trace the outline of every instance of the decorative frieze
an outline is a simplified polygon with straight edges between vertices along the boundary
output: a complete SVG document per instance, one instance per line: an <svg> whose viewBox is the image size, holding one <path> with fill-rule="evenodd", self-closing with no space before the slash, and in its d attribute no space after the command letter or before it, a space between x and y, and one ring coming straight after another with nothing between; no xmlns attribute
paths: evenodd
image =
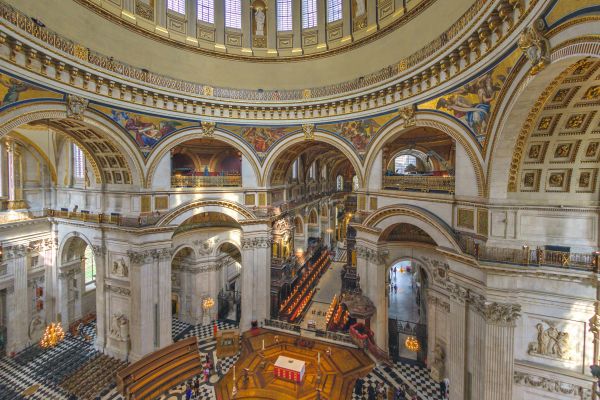
<svg viewBox="0 0 600 400"><path fill-rule="evenodd" d="M110 291L123 296L130 296L132 291L128 288L113 285L106 283L104 286L105 290Z"/></svg>
<svg viewBox="0 0 600 400"><path fill-rule="evenodd" d="M577 396L583 400L591 399L591 389L581 386L569 383L562 382L558 380L534 375L516 371L514 374L514 382L518 385L531 387L552 393L555 393L565 395Z"/></svg>
<svg viewBox="0 0 600 400"><path fill-rule="evenodd" d="M356 251L357 257L365 259L370 262L378 264L384 264L389 253L387 250L378 250L369 248L365 246L356 246Z"/></svg>
<svg viewBox="0 0 600 400"><path fill-rule="evenodd" d="M270 247L272 243L272 239L268 237L259 237L257 238L249 238L247 239L243 238L241 242L242 248L245 249L262 248L266 248Z"/></svg>

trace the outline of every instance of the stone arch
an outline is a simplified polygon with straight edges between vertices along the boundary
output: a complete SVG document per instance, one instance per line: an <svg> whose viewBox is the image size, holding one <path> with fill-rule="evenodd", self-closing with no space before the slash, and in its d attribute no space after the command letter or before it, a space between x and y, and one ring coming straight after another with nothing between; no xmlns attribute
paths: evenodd
<svg viewBox="0 0 600 400"><path fill-rule="evenodd" d="M202 128L195 127L183 130L160 141L156 147L150 153L147 160L148 171L146 179L144 183L145 187L150 188L157 168L160 161L166 153L176 146L190 140L212 138L223 142L240 151L250 164L255 177L256 182L259 182L261 177L260 166L260 162L256 155L249 145L240 138L235 137L229 133L215 129L211 137L206 136Z"/></svg>
<svg viewBox="0 0 600 400"><path fill-rule="evenodd" d="M222 253L222 247L227 244L234 246L240 254L241 256L242 250L241 243L234 241L236 240L229 239L225 239L218 242L214 249L213 256L217 256L221 251Z"/></svg>
<svg viewBox="0 0 600 400"><path fill-rule="evenodd" d="M596 36L583 36L597 33L596 23L583 17L565 23L554 28L546 34L549 38L552 51L550 55L551 64L534 76L529 75L530 65L523 55L519 60L509 78L511 83L506 92L497 105L497 116L492 123L488 149L486 152L487 176L486 194L491 198L506 198L508 191L509 180L518 173L519 155L524 145L541 105L536 103L557 77L571 64L584 57L600 58L600 39Z"/></svg>
<svg viewBox="0 0 600 400"><path fill-rule="evenodd" d="M196 214L203 212L215 212L224 214L233 218L238 222L248 220L253 220L257 218L255 214L250 209L235 202L223 200L199 200L185 203L172 210L166 214L157 222L157 226L162 227L172 225L178 226L184 221Z"/></svg>
<svg viewBox="0 0 600 400"><path fill-rule="evenodd" d="M70 232L63 237L58 250L60 265L61 265L67 260L64 260L65 251L68 251L70 245L74 239L78 239L84 242L93 249L91 241L84 235L78 232Z"/></svg>
<svg viewBox="0 0 600 400"><path fill-rule="evenodd" d="M140 152L130 140L124 140L121 128L104 116L89 109L84 112L81 120L69 118L65 104L61 102L35 102L8 108L3 115L5 122L0 127L0 138L22 125L41 120L50 120L53 128L65 134L79 145L92 165L97 183L107 183L106 174L108 170L103 166L95 152L88 144L91 140L85 139L83 134L78 134L74 131L78 129L82 132L90 129L94 134L94 140L108 142L112 148L116 150L115 154L123 158L126 165L122 168L130 174L132 184L141 186L144 179L143 166L144 162ZM64 124L69 121L70 128L66 129L58 123Z"/></svg>
<svg viewBox="0 0 600 400"><path fill-rule="evenodd" d="M194 256L196 259L197 255L196 250L191 246L187 243L183 243L174 249L173 248L171 255L171 265L175 259L176 256L182 251L186 249L190 249L191 252Z"/></svg>
<svg viewBox="0 0 600 400"><path fill-rule="evenodd" d="M314 130L314 139L308 142L319 142L328 144L339 150L342 154L346 156L352 165L359 180L360 188L364 187L364 173L362 167L362 163L354 148L346 141L330 133ZM269 179L279 158L288 150L293 146L307 141L303 132L287 135L284 140L279 141L269 152L263 164L261 179L260 184L264 186L269 185Z"/></svg>
<svg viewBox="0 0 600 400"><path fill-rule="evenodd" d="M409 205L394 205L385 207L379 209L364 220L363 225L372 229L376 229L378 233L378 238L387 228L400 223L405 223L416 226L425 232L434 240L438 247L445 248L460 254L462 251L457 238L451 227L439 218L430 212L420 207Z"/></svg>
<svg viewBox="0 0 600 400"><path fill-rule="evenodd" d="M476 191L479 196L483 196L485 187L484 161L481 154L480 147L476 140L466 127L456 120L445 114L437 112L424 110L415 113L415 125L410 127L404 127L404 120L399 119L386 126L375 138L369 146L369 149L365 157L365 171L371 171L377 158L377 154L390 139L400 134L405 130L421 127L429 127L445 133L455 141L457 145L457 150L460 147L469 159L476 181Z"/></svg>
<svg viewBox="0 0 600 400"><path fill-rule="evenodd" d="M304 233L304 221L302 217L303 216L297 215L294 217L294 221L295 233L299 235L303 235Z"/></svg>
<svg viewBox="0 0 600 400"><path fill-rule="evenodd" d="M58 177L56 165L51 161L45 151L39 147L36 143L25 136L21 134L13 131L10 135L18 141L20 141L29 146L35 151L46 164L50 173L50 176L52 183L57 184L58 180Z"/></svg>

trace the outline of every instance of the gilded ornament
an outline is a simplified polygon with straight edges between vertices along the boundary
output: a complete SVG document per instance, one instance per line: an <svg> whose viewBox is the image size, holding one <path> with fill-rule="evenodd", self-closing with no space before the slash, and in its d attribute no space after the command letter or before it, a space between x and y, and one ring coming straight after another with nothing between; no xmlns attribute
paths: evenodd
<svg viewBox="0 0 600 400"><path fill-rule="evenodd" d="M304 134L305 140L314 140L314 135L315 125L313 124L303 124L302 127Z"/></svg>
<svg viewBox="0 0 600 400"><path fill-rule="evenodd" d="M552 122L552 117L544 117L540 119L537 130L547 130L550 126L551 120Z"/></svg>
<svg viewBox="0 0 600 400"><path fill-rule="evenodd" d="M596 100L600 99L600 85L596 85L591 87L587 89L583 97L584 100Z"/></svg>
<svg viewBox="0 0 600 400"><path fill-rule="evenodd" d="M80 96L69 94L67 97L67 118L79 120L83 120L83 115L90 101Z"/></svg>
<svg viewBox="0 0 600 400"><path fill-rule="evenodd" d="M586 114L577 114L570 116L567 122L566 127L569 129L576 129L580 128L583 124L585 119Z"/></svg>
<svg viewBox="0 0 600 400"><path fill-rule="evenodd" d="M74 56L84 61L88 61L89 55L89 50L88 48L78 44L74 44L73 50Z"/></svg>
<svg viewBox="0 0 600 400"><path fill-rule="evenodd" d="M531 75L535 75L550 63L550 41L542 35L545 29L545 23L542 19L538 19L530 26L524 29L519 38L518 45L532 65L530 72Z"/></svg>
<svg viewBox="0 0 600 400"><path fill-rule="evenodd" d="M557 158L564 158L568 157L571 151L572 145L571 143L564 143L566 144L561 144L556 147L554 157Z"/></svg>
<svg viewBox="0 0 600 400"><path fill-rule="evenodd" d="M406 128L411 127L416 125L416 105L412 105L404 107L403 107L398 110L398 112L400 116L404 121L404 122L403 126Z"/></svg>
<svg viewBox="0 0 600 400"><path fill-rule="evenodd" d="M204 137L213 137L216 124L215 122L206 121L202 121L201 123L202 133Z"/></svg>

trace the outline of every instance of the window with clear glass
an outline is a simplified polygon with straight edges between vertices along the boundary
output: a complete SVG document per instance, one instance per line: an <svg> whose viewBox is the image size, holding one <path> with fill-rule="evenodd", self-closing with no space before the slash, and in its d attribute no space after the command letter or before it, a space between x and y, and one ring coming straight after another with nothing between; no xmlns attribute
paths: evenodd
<svg viewBox="0 0 600 400"><path fill-rule="evenodd" d="M73 157L73 174L74 178L84 178L85 170L85 158L83 153L81 149L74 143L72 147Z"/></svg>
<svg viewBox="0 0 600 400"><path fill-rule="evenodd" d="M416 157L411 155L401 155L396 157L394 161L394 168L396 174L403 174L416 171L417 161Z"/></svg>
<svg viewBox="0 0 600 400"><path fill-rule="evenodd" d="M276 7L277 15L277 31L292 31L292 0L277 0L277 9Z"/></svg>
<svg viewBox="0 0 600 400"><path fill-rule="evenodd" d="M317 26L317 0L302 0L302 25L303 29L312 28Z"/></svg>
<svg viewBox="0 0 600 400"><path fill-rule="evenodd" d="M336 21L342 19L342 0L328 0L327 3L327 21L328 23Z"/></svg>
<svg viewBox="0 0 600 400"><path fill-rule="evenodd" d="M95 288L96 280L96 267L93 252L91 246L87 246L84 253L84 257L82 261L84 264L84 278L85 286L86 290L90 290Z"/></svg>
<svg viewBox="0 0 600 400"><path fill-rule="evenodd" d="M241 29L241 0L225 0L225 26L230 28Z"/></svg>
<svg viewBox="0 0 600 400"><path fill-rule="evenodd" d="M185 14L185 1L187 0L167 0L167 8L170 10L177 12L181 14Z"/></svg>
<svg viewBox="0 0 600 400"><path fill-rule="evenodd" d="M214 0L198 0L197 11L197 16L198 20L208 23L214 23Z"/></svg>
<svg viewBox="0 0 600 400"><path fill-rule="evenodd" d="M336 187L338 191L343 191L344 187L344 181L342 176L340 175L338 175L336 179Z"/></svg>
<svg viewBox="0 0 600 400"><path fill-rule="evenodd" d="M359 189L359 183L357 175L353 176L352 182L353 186L353 190L355 191Z"/></svg>
<svg viewBox="0 0 600 400"><path fill-rule="evenodd" d="M299 165L299 160L297 159L293 162L292 169L292 179L298 179Z"/></svg>

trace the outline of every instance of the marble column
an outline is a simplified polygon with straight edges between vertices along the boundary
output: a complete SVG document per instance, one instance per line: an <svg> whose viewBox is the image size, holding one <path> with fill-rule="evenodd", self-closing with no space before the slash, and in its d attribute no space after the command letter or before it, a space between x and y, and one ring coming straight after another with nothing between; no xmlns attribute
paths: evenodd
<svg viewBox="0 0 600 400"><path fill-rule="evenodd" d="M106 344L106 296L105 292L106 262L106 247L103 245L94 245L92 246L96 268L96 340L94 345L97 350L102 352Z"/></svg>
<svg viewBox="0 0 600 400"><path fill-rule="evenodd" d="M145 252L127 252L130 259L130 289L131 293L130 302L130 331L131 349L129 357L130 361L136 361L145 355L155 350L154 309L155 300L153 294L154 283L153 281L155 277L153 273L154 258L150 251Z"/></svg>
<svg viewBox="0 0 600 400"><path fill-rule="evenodd" d="M450 312L449 319L450 323L448 359L450 398L454 400L460 400L465 399L465 392L467 349L466 337L467 327L467 308L466 300L468 296L468 291L459 285L449 284L450 296Z"/></svg>
<svg viewBox="0 0 600 400"><path fill-rule="evenodd" d="M12 293L9 289L8 302L9 310L8 314L7 343L7 353L20 351L28 345L28 326L30 319L30 314L28 309L27 278L28 271L26 262L29 249L24 245L17 245L8 248L6 252L8 256L7 260L8 270L13 276L13 282Z"/></svg>
<svg viewBox="0 0 600 400"><path fill-rule="evenodd" d="M514 337L515 323L520 314L521 306L517 304L505 304L492 302L484 304L481 310L486 322L485 331L485 357L483 365L484 371L484 400L502 400L511 398L514 370Z"/></svg>

